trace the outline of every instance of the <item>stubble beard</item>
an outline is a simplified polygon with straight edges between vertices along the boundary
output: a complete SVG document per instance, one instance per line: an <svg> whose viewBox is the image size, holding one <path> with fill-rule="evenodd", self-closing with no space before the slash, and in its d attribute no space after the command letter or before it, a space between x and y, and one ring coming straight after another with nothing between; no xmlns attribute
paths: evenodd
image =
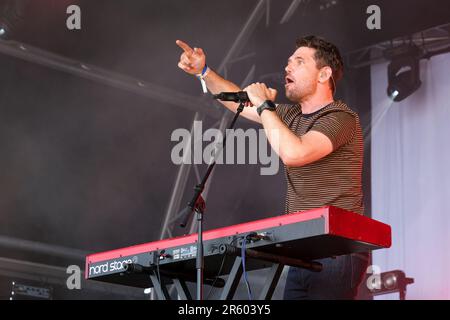
<svg viewBox="0 0 450 320"><path fill-rule="evenodd" d="M314 90L314 88L310 85L302 88L296 87L292 88L293 87L291 84L291 88L285 88L285 92L287 99L294 103L300 103L307 97L313 94Z"/></svg>

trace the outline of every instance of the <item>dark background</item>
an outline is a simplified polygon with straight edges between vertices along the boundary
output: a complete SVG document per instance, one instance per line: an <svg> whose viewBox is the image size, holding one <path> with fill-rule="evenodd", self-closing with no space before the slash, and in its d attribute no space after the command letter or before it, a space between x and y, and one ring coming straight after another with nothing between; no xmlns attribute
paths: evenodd
<svg viewBox="0 0 450 320"><path fill-rule="evenodd" d="M0 53L0 235L81 250L90 253L158 240L178 167L171 162L170 153L175 143L170 141L170 134L177 128L190 129L195 112L186 109L9 56ZM130 1L108 0L43 0L25 2L6 39L22 42L60 55L177 91L199 99L202 95L200 82L178 69L177 64L181 51L175 44L176 38L205 49L209 65L214 69L219 65L259 1L173 0L136 0ZM264 16L246 41L240 53L254 55L228 66L228 79L241 83L253 64L256 68L254 81L265 82L279 90L279 102L286 101L280 77L287 59L294 49L296 37L311 34L321 35L337 45L344 56L353 50L448 22L450 18L448 0L367 1L363 0L340 0L327 10L319 10L327 1L301 1L288 23L279 24L291 1L270 1L268 22ZM205 228L210 229L276 215L284 211L285 180L282 168L277 176L260 176L258 165L220 165L216 167L207 202ZM364 127L370 123L370 68L346 69L345 79L339 86L337 96L359 113ZM1 248L2 256L66 265L83 262L42 257L39 253ZM66 9L69 4L79 4L82 14L82 30L71 31L66 28ZM380 5L382 14L382 29L371 31L366 28L366 8L372 4ZM370 145L367 141L365 152L364 183L366 214L370 216ZM183 204L191 197L196 177L191 173ZM239 119L237 126L245 129L257 126L244 119ZM218 120L204 115L204 130ZM12 1L0 1L2 9ZM200 166L200 173L204 172L206 166ZM202 114L204 105L197 108Z"/></svg>

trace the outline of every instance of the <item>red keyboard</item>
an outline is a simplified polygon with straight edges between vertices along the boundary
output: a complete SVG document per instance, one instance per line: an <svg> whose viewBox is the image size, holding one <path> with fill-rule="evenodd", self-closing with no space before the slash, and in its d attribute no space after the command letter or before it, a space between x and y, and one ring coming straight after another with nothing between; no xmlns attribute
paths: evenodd
<svg viewBox="0 0 450 320"><path fill-rule="evenodd" d="M321 208L263 219L216 229L205 231L203 236L205 263L205 277L215 276L222 265L220 274L227 274L232 266L232 261L224 264L220 248L223 244L240 247L245 236L251 234L254 240L246 244L246 248L256 250L260 252L310 261L327 257L360 252L366 252L391 246L391 227L385 224L358 214L335 207L330 206ZM92 254L86 257L86 278L96 280L140 287L148 287L148 276L136 274L130 275L124 275L125 266L132 263L144 266L151 266L157 263L159 268L171 272L182 272L186 274L192 274L195 278L195 263L197 234L161 240L109 251ZM249 259L247 269L251 270L268 267L272 264L267 262Z"/></svg>

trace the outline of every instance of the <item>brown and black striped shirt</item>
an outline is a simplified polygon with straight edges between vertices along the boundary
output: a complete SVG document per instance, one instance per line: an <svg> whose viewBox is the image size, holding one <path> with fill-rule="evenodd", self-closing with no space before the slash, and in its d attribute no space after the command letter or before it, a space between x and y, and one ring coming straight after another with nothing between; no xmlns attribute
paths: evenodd
<svg viewBox="0 0 450 320"><path fill-rule="evenodd" d="M282 121L299 137L312 130L325 134L331 141L333 145L333 152L319 160L301 167L285 167L287 184L286 207L286 213L308 210L330 205L361 214L364 214L362 186L363 142L362 132L358 115L344 103L340 101L336 101L311 114L302 114L300 105L278 105L276 112Z"/></svg>

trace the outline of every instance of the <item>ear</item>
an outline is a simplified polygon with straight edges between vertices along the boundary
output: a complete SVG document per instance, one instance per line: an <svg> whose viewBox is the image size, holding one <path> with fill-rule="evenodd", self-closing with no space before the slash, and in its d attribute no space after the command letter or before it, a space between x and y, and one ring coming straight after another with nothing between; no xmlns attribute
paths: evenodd
<svg viewBox="0 0 450 320"><path fill-rule="evenodd" d="M326 66L322 68L321 69L319 75L319 82L322 83L326 83L330 79L332 75L332 71L331 67L327 66Z"/></svg>

